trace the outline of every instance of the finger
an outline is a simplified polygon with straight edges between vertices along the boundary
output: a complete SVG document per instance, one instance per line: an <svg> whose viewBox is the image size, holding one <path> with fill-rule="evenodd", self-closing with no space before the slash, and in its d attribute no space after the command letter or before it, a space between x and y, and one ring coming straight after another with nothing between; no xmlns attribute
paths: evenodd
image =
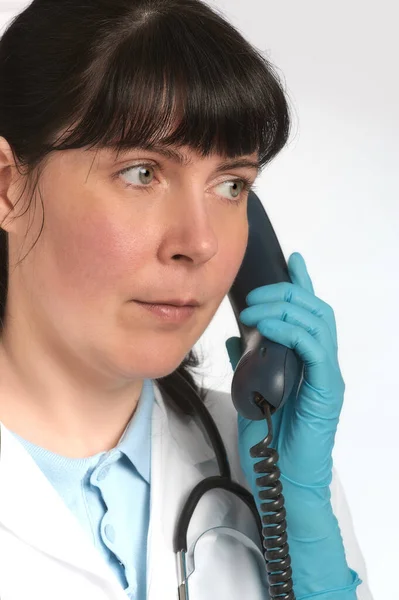
<svg viewBox="0 0 399 600"><path fill-rule="evenodd" d="M315 338L302 328L291 324L271 319L266 319L257 323L257 328L264 337L294 350L304 365L304 380L302 385L306 384L313 389L313 394L309 394L307 402L301 407L306 413L326 419L337 419L342 407L345 385L338 364L331 360L326 351Z"/></svg>
<svg viewBox="0 0 399 600"><path fill-rule="evenodd" d="M337 332L334 312L331 306L312 294L311 292L295 284L287 282L281 282L275 284L267 285L254 289L247 295L246 300L249 307L259 304L269 303L282 301L297 305L324 320L328 326L336 349L337 351Z"/></svg>
<svg viewBox="0 0 399 600"><path fill-rule="evenodd" d="M290 276L292 283L298 285L312 294L314 294L314 288L309 274L307 268L305 261L303 257L299 252L294 252L290 257L287 264Z"/></svg>
<svg viewBox="0 0 399 600"><path fill-rule="evenodd" d="M246 309L240 313L240 320L244 325L255 327L261 322L266 319L275 319L293 325L301 327L316 339L329 355L332 360L336 357L336 350L335 343L330 330L326 321L298 305L287 302L274 302L266 304L257 304Z"/></svg>

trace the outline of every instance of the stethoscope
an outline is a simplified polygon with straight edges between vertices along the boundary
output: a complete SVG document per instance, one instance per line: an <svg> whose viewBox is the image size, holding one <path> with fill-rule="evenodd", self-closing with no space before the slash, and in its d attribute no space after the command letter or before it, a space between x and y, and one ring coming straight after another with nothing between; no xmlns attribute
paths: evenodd
<svg viewBox="0 0 399 600"><path fill-rule="evenodd" d="M232 480L225 446L214 420L200 399L197 403L189 399L190 403L204 428L210 440L214 450L220 472L220 476L211 476L198 483L189 495L182 509L176 525L173 543L173 548L176 558L178 586L178 600L189 600L189 594L186 557L187 553L187 534L191 518L197 505L205 493L213 489L222 489L231 492L244 501L251 510L256 521L259 533L261 546L263 541L262 523L253 495L245 488ZM192 385L184 378L185 383L196 393ZM271 432L271 423L269 423L270 430Z"/></svg>

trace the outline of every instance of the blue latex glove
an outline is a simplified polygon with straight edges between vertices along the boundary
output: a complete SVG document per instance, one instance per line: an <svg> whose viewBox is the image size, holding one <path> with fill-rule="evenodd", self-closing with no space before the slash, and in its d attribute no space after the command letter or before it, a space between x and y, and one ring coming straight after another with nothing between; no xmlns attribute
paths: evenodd
<svg viewBox="0 0 399 600"><path fill-rule="evenodd" d="M246 298L249 307L241 312L240 319L244 325L256 327L262 335L295 351L304 364L304 375L296 395L288 399L284 407L272 415L273 429L273 441L271 445L279 454L278 466L280 470L287 515L287 532L290 551L294 590L297 600L316 596L321 600L356 600L355 588L361 583L356 572L348 567L338 523L333 513L329 485L332 479L332 452L344 396L345 384L339 368L336 324L333 309L315 296L312 283L302 255L294 252L287 263L291 282L263 286L252 291ZM250 457L250 449L267 435L267 421L250 421L238 414L239 455L242 469L251 488L260 513L259 488L254 481L261 475L254 474L253 465L260 460ZM241 338L233 337L225 341L233 371L242 355Z"/></svg>

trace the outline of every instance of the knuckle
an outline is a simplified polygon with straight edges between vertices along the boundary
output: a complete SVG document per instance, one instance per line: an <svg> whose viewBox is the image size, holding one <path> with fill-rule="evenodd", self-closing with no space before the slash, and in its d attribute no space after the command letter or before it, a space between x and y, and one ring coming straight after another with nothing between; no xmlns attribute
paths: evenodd
<svg viewBox="0 0 399 600"><path fill-rule="evenodd" d="M335 317L335 314L333 309L332 306L326 303L324 303L324 307L325 313L329 316L333 318Z"/></svg>

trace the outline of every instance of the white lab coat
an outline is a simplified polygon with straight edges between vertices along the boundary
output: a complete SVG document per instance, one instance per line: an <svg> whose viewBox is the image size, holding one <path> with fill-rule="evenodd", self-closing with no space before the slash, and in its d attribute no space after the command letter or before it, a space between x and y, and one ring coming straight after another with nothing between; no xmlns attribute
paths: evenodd
<svg viewBox="0 0 399 600"><path fill-rule="evenodd" d="M1 425L0 494L0 600L126 600L127 596L116 577L72 514L26 450L5 427ZM181 507L192 488L206 476L219 474L213 451L202 431L190 417L180 418L166 407L157 384L153 389L160 406L154 404L152 428L151 503L147 558L147 600L177 600L176 562L172 544L175 524ZM188 563L190 600L268 600L263 554L258 546L258 535L255 521L249 508L235 496L223 490L213 490L206 493L195 510L188 532ZM239 463L237 444L236 412L228 393L211 390L206 402L225 443L233 478L249 490ZM364 583L357 588L358 600L372 600L367 583L365 565L353 531L350 513L335 471L331 487L333 507L341 528L349 565L358 572Z"/></svg>

